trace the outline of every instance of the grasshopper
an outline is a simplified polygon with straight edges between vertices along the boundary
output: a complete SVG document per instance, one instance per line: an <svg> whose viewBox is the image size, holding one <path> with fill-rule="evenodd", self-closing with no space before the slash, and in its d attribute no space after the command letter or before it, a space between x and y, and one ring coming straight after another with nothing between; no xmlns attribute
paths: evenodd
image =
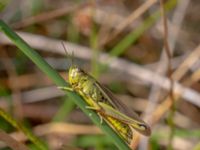
<svg viewBox="0 0 200 150"><path fill-rule="evenodd" d="M129 110L113 95L111 91L104 86L102 85L95 79L90 75L85 72L80 68L73 63L73 57L72 59L72 63L70 69L69 67L68 77L69 83L72 87L59 87L60 89L70 91L74 91L80 95L85 100L88 105L86 108L89 109L96 111L101 119L102 122L104 119L127 144L130 144L132 139L133 139L133 135L134 129L144 135L149 136L151 133L150 127L142 120L139 117L136 113L131 110ZM64 46L64 44L62 43L66 53L68 55L67 51Z"/></svg>

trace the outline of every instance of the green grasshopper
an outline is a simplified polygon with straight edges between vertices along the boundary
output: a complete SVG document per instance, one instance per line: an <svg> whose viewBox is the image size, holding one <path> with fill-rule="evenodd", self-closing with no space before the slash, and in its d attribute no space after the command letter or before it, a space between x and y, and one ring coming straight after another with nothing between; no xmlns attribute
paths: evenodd
<svg viewBox="0 0 200 150"><path fill-rule="evenodd" d="M121 138L125 140L127 144L131 144L130 143L133 138L133 128L144 135L149 136L151 133L150 127L142 120L140 119L136 113L131 110L128 110L112 93L112 92L102 85L90 75L85 72L81 69L75 65L73 63L73 58L71 58L72 60L72 64L69 70L68 77L71 87L59 87L60 89L70 91L74 91L81 95L88 105L87 108L90 109L94 110L97 112L101 119L101 121L105 120L117 133ZM67 55L68 55L67 51L64 46L64 43L63 46Z"/></svg>

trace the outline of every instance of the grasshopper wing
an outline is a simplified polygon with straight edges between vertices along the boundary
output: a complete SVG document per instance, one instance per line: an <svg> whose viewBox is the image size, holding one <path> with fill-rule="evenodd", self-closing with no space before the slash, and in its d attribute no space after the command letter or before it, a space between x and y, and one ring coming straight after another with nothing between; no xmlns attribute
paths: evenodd
<svg viewBox="0 0 200 150"><path fill-rule="evenodd" d="M124 105L120 100L116 98L110 90L103 86L98 83L96 83L96 87L97 85L99 89L100 89L102 93L108 101L110 105L107 104L102 102L99 102L99 105L105 110L105 114L109 116L119 120L120 121L129 125L139 132L143 134L144 135L149 136L151 133L150 127L141 119L139 117L136 113Z"/></svg>

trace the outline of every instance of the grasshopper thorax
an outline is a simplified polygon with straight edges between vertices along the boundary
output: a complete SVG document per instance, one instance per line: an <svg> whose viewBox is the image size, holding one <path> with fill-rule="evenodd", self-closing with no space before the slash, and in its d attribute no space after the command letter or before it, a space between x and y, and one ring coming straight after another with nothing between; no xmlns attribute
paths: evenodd
<svg viewBox="0 0 200 150"><path fill-rule="evenodd" d="M69 71L69 75L68 79L69 77L69 82L72 86L76 86L80 81L82 77L84 74L83 70L82 70L76 66L74 65L70 67Z"/></svg>

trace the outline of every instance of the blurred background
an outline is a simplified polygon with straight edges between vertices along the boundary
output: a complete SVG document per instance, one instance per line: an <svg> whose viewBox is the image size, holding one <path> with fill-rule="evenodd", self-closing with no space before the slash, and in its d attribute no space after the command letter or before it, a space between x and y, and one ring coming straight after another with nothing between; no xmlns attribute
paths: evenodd
<svg viewBox="0 0 200 150"><path fill-rule="evenodd" d="M199 13L200 7L200 0L166 0L161 3L157 0L98 0L94 1L74 0L0 0L0 18L4 21L14 30L56 70L67 80L67 73L71 63L67 58L61 41L65 41L66 47L70 54L74 51L74 62L80 67L93 76L101 83L107 86L125 105L138 113L152 128L152 136L146 137L136 135L135 147L139 150L172 150L200 150L200 47L200 17ZM90 120L62 91L58 89L52 81L39 70L13 43L8 40L4 34L0 32L0 108L12 116L19 122L30 129L33 133L45 141L51 150L113 150L117 149L110 139L98 128ZM23 134L0 116L0 128L9 136L26 145L31 149L36 149L33 143L28 140ZM0 150L9 150L9 143L5 144L0 133ZM164 18L168 22L166 27L163 23ZM162 12L165 7L165 17Z"/></svg>

